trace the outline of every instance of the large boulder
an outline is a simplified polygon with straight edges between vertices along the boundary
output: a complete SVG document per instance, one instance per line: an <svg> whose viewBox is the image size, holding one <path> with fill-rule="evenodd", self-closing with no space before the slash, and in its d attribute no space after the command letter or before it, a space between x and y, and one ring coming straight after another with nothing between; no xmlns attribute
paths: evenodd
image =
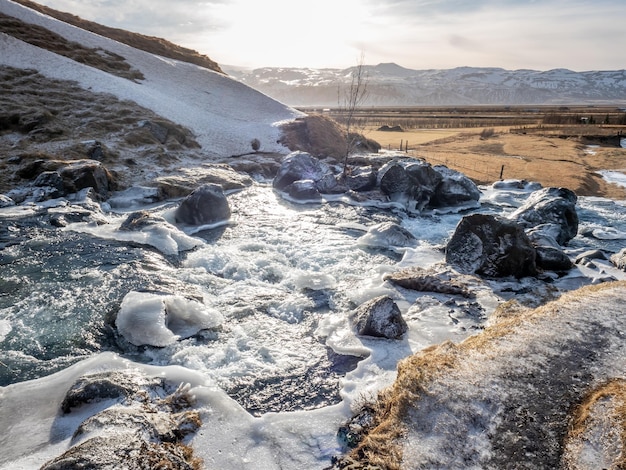
<svg viewBox="0 0 626 470"><path fill-rule="evenodd" d="M435 191L442 178L440 174L433 169L432 166L424 162L404 162L396 161L383 166L379 172L380 189L385 194L393 201L406 203L408 207L415 208L420 210L428 206Z"/></svg>
<svg viewBox="0 0 626 470"><path fill-rule="evenodd" d="M446 247L446 262L454 266L461 272L467 274L474 273L494 278L512 276L519 278L526 276L533 276L537 274L536 251L522 227L510 220L492 215L480 214L475 214L464 217L458 224L452 237Z"/></svg>
<svg viewBox="0 0 626 470"><path fill-rule="evenodd" d="M393 201L406 203L407 207L419 210L426 208L435 208L459 205L472 201L478 201L481 193L475 183L461 173L455 171L443 166L433 167L424 161L394 161L385 165L380 169L378 178L381 191Z"/></svg>
<svg viewBox="0 0 626 470"><path fill-rule="evenodd" d="M390 339L400 339L409 328L403 318L399 309L395 302L389 296L380 296L369 301L358 307L353 313L351 317L358 335L378 337L382 337Z"/></svg>
<svg viewBox="0 0 626 470"><path fill-rule="evenodd" d="M214 184L205 184L195 190L181 202L180 206L175 210L175 218L176 222L188 225L206 225L228 220L231 213L228 201L221 186Z"/></svg>
<svg viewBox="0 0 626 470"><path fill-rule="evenodd" d="M280 190L284 190L296 181L312 181L320 192L329 192L336 183L336 180L330 167L308 153L297 151L289 154L283 160L276 176L273 181L273 188Z"/></svg>
<svg viewBox="0 0 626 470"><path fill-rule="evenodd" d="M155 183L160 193L166 198L176 198L188 196L195 189L205 184L215 184L220 186L226 191L243 189L253 184L252 178L234 169L229 165L223 164L204 164L200 166L177 169L175 175L163 176L155 179Z"/></svg>
<svg viewBox="0 0 626 470"><path fill-rule="evenodd" d="M576 209L577 196L570 189L550 187L541 189L532 193L523 205L510 215L509 218L528 229L541 225L560 244L564 245L577 235L579 221Z"/></svg>
<svg viewBox="0 0 626 470"><path fill-rule="evenodd" d="M441 180L436 188L435 193L430 202L430 207L444 207L453 206L479 200L481 193L476 184L464 174L441 165L438 165L433 168L441 175Z"/></svg>

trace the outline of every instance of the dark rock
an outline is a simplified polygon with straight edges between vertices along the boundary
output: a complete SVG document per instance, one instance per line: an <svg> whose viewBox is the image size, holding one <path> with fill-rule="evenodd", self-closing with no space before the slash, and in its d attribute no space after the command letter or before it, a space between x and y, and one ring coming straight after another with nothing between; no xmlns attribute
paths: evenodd
<svg viewBox="0 0 626 470"><path fill-rule="evenodd" d="M446 247L446 262L456 267L460 272L468 274L475 273L495 278L499 277L512 276L519 278L526 276L533 276L537 274L536 263L536 251L521 226L510 220L490 215L480 214L474 214L463 218L458 224L452 237Z"/></svg>
<svg viewBox="0 0 626 470"><path fill-rule="evenodd" d="M352 315L352 320L355 326L357 334L366 336L381 337L392 339L399 339L408 331L408 327L402 316L398 307L394 301L388 296L382 296L370 300L357 308Z"/></svg>
<svg viewBox="0 0 626 470"><path fill-rule="evenodd" d="M63 179L65 189L67 193L74 193L91 186L99 198L106 198L110 189L112 189L113 178L106 168L99 162L92 160L83 160L72 162L58 170Z"/></svg>
<svg viewBox="0 0 626 470"><path fill-rule="evenodd" d="M299 180L293 182L284 189L287 194L294 199L299 200L305 201L310 200L321 200L321 195L319 191L316 186L315 182L311 180Z"/></svg>
<svg viewBox="0 0 626 470"><path fill-rule="evenodd" d="M610 262L616 267L621 270L626 271L626 248L625 248L614 254L610 256Z"/></svg>
<svg viewBox="0 0 626 470"><path fill-rule="evenodd" d="M316 183L322 181L330 175L334 180L334 176L329 166L308 153L296 151L298 152L293 152L286 156L282 162L277 174L273 181L273 188L280 190L284 190L290 185L296 181L305 180L309 180Z"/></svg>
<svg viewBox="0 0 626 470"><path fill-rule="evenodd" d="M535 246L537 256L536 259L537 266L545 270L561 272L570 270L573 266L571 259L561 250L557 248L546 246Z"/></svg>
<svg viewBox="0 0 626 470"><path fill-rule="evenodd" d="M396 161L388 163L380 169L378 178L381 191L393 201L406 203L408 207L420 210L427 207L434 208L457 205L471 201L478 201L480 197L480 192L477 186L471 180L461 173L451 170L444 166L433 167L425 162L410 160L412 161Z"/></svg>
<svg viewBox="0 0 626 470"><path fill-rule="evenodd" d="M15 165L16 164L20 164L22 160L23 157L21 156L14 156L7 159L7 163Z"/></svg>
<svg viewBox="0 0 626 470"><path fill-rule="evenodd" d="M40 159L35 160L30 160L21 165L16 172L17 176L24 179L30 179L34 178L43 171L42 169L46 162L46 160ZM20 161L21 163L21 156Z"/></svg>
<svg viewBox="0 0 626 470"><path fill-rule="evenodd" d="M515 221L527 229L543 224L554 224L559 227L555 239L560 245L564 245L577 235L579 221L576 209L577 196L571 190L564 188L546 188L533 192L522 206L509 216L511 220Z"/></svg>
<svg viewBox="0 0 626 470"><path fill-rule="evenodd" d="M466 297L472 297L473 295L470 291L467 286L452 280L444 273L433 273L419 267L410 267L391 273L385 274L382 279L404 288L422 292L431 292L456 295L460 295Z"/></svg>
<svg viewBox="0 0 626 470"><path fill-rule="evenodd" d="M476 184L470 179L462 173L450 169L444 166L438 165L433 168L441 175L441 181L436 188L435 193L430 202L430 207L443 207L454 206L465 203L479 200L481 193Z"/></svg>
<svg viewBox="0 0 626 470"><path fill-rule="evenodd" d="M377 179L377 172L370 166L362 167L355 168L346 176L345 182L349 190L360 192L361 191L370 191L376 187Z"/></svg>
<svg viewBox="0 0 626 470"><path fill-rule="evenodd" d="M378 176L379 184L381 191L392 199L404 196L408 196L410 190L412 186L408 175L403 164L393 162L382 167L379 172Z"/></svg>
<svg viewBox="0 0 626 470"><path fill-rule="evenodd" d="M195 190L181 202L180 206L175 210L175 219L177 223L181 223L189 225L205 225L228 220L231 213L228 201L221 186L213 184L205 184Z"/></svg>
<svg viewBox="0 0 626 470"><path fill-rule="evenodd" d="M36 187L45 187L50 188L49 194L49 198L55 198L62 197L65 193L64 182L62 177L60 173L56 171L44 171L38 175L33 184Z"/></svg>

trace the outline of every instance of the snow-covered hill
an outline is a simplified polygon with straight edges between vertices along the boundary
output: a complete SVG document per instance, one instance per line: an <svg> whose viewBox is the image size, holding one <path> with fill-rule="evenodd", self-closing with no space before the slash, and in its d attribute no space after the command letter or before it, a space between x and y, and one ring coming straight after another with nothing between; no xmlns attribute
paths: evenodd
<svg viewBox="0 0 626 470"><path fill-rule="evenodd" d="M512 105L517 104L626 103L626 70L576 72L564 69L557 69L545 71L463 67L451 69L410 70L391 62L374 66L365 66L368 82L368 98L365 105L382 106L457 105L486 104ZM339 85L346 82L353 69L265 68L243 70L224 66L225 71L245 83L281 101L294 106L337 106L337 90Z"/></svg>
<svg viewBox="0 0 626 470"><path fill-rule="evenodd" d="M133 81L115 76L19 40L5 33L0 33L0 64L17 68L38 70L42 75L50 78L75 81L83 88L96 92L109 93L123 100L133 101L159 115L191 130L206 154L221 157L251 152L251 140L258 139L263 151L287 153L288 149L277 143L280 133L278 122L293 120L300 113L233 79L198 66L153 55L67 24L8 0L0 0L0 13L28 23L38 25L81 45L121 56L144 76L143 80Z"/></svg>

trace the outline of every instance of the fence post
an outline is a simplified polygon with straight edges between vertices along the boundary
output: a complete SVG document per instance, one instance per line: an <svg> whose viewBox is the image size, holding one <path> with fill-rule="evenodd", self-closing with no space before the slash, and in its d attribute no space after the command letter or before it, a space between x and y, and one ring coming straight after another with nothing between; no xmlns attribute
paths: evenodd
<svg viewBox="0 0 626 470"><path fill-rule="evenodd" d="M400 151L402 151L403 145L403 139L401 139L400 147Z"/></svg>
<svg viewBox="0 0 626 470"><path fill-rule="evenodd" d="M500 172L500 176L499 179L502 180L503 178L504 167L506 166L502 165L501 168Z"/></svg>
<svg viewBox="0 0 626 470"><path fill-rule="evenodd" d="M405 143L405 153L408 153L408 139Z"/></svg>

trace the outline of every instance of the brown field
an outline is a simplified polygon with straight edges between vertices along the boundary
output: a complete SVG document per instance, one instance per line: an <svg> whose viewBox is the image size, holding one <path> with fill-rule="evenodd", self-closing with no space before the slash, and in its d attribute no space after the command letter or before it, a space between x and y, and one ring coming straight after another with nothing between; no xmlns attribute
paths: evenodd
<svg viewBox="0 0 626 470"><path fill-rule="evenodd" d="M462 172L481 184L488 184L501 179L521 179L538 182L545 186L567 187L582 196L601 196L616 199L626 199L626 188L605 182L596 172L600 170L616 170L626 172L626 149L619 147L619 135L626 135L626 113L617 107L544 107L540 112L535 109L525 112L507 107L497 108L468 108L463 126L454 128L449 125L459 121L460 110L420 110L408 109L403 113L398 111L364 110L360 115L363 135L379 142L384 149L399 150L400 146L409 155L421 158L433 164L442 164ZM401 126L403 131L392 132L376 130L382 125ZM598 124L581 123L581 118L590 118ZM519 123L511 124L515 118Z"/></svg>

